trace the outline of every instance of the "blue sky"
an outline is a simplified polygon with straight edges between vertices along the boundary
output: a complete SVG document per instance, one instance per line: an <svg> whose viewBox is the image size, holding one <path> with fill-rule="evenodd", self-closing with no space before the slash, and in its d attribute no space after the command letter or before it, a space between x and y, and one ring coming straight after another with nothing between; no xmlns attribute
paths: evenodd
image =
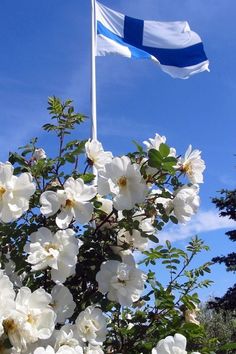
<svg viewBox="0 0 236 354"><path fill-rule="evenodd" d="M185 228L170 229L169 236L184 248L188 236L198 233L211 247L211 252L200 257L199 261L207 261L213 256L232 251L234 244L228 240L224 233L231 225L227 220L219 219L210 198L221 188L235 188L236 150L235 146L236 82L235 0L162 0L102 0L103 4L123 13L138 18L158 20L188 20L192 29L199 33L204 43L206 52L210 61L210 73L204 72L186 80L174 80L160 70L157 65L148 61L138 61L117 57L102 57L97 60L98 136L106 149L120 155L132 149L132 139L142 142L156 133L166 136L170 146L176 147L178 154L184 153L190 143L196 148L200 149L207 166L204 184L201 189L202 202L199 215ZM46 108L48 96L55 95L64 99L69 97L73 99L78 110L90 116L90 0L42 0L38 1L22 0L1 0L0 43L2 48L0 58L0 116L1 126L0 157L1 161L6 161L9 150L15 150L18 146L26 143L31 137L40 136L40 143L46 150L51 151L51 142L40 133L39 129L48 119ZM234 276L226 273L223 266L214 266L212 278L218 281L210 290L201 293L204 299L210 294L221 295L234 280ZM79 139L88 137L90 129L89 120L78 134Z"/></svg>

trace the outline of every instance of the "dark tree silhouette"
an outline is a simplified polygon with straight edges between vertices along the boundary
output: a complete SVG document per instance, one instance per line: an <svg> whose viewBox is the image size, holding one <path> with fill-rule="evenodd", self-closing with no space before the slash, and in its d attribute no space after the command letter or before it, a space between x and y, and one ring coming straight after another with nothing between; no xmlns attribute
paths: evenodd
<svg viewBox="0 0 236 354"><path fill-rule="evenodd" d="M213 198L213 202L219 210L221 217L228 217L231 219L236 221L236 189L231 191L229 190L221 190L220 192L221 196L218 198ZM216 297L214 300L209 303L210 307L219 308L226 310L236 310L236 283L231 287L230 287L224 295L220 298ZM219 264L224 263L226 267L226 270L232 272L236 272L236 252L232 252L225 256L219 256L212 259L212 261ZM236 241L236 230L232 230L225 233L233 243Z"/></svg>

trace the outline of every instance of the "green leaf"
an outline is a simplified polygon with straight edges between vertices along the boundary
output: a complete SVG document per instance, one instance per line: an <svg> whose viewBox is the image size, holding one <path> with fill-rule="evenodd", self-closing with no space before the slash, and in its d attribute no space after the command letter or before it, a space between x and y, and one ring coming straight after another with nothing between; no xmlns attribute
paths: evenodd
<svg viewBox="0 0 236 354"><path fill-rule="evenodd" d="M148 153L149 160L148 161L148 165L152 167L159 168L161 167L162 161L163 160L161 155L159 151L155 149L150 149Z"/></svg>
<svg viewBox="0 0 236 354"><path fill-rule="evenodd" d="M175 157L169 156L170 157L166 157L164 160L164 162L165 162L168 163L166 162L173 163L174 166L177 162L177 159Z"/></svg>
<svg viewBox="0 0 236 354"><path fill-rule="evenodd" d="M143 147L134 140L132 140L132 141L136 147L139 153L143 153Z"/></svg>
<svg viewBox="0 0 236 354"><path fill-rule="evenodd" d="M162 157L167 157L169 155L170 151L170 150L169 146L163 143L161 145L160 143L159 151Z"/></svg>
<svg viewBox="0 0 236 354"><path fill-rule="evenodd" d="M167 171L168 172L172 175L175 174L175 169L173 167L173 163L169 162L163 162L162 166L163 170Z"/></svg>
<svg viewBox="0 0 236 354"><path fill-rule="evenodd" d="M148 237L151 241L155 243L159 243L159 240L156 236L152 235L148 235Z"/></svg>
<svg viewBox="0 0 236 354"><path fill-rule="evenodd" d="M82 174L78 176L84 180L84 183L88 183L92 182L95 176L93 174L89 173L88 173L84 175Z"/></svg>
<svg viewBox="0 0 236 354"><path fill-rule="evenodd" d="M178 220L175 216L171 215L169 216L171 217L169 217L171 221L175 224L178 224Z"/></svg>
<svg viewBox="0 0 236 354"><path fill-rule="evenodd" d="M169 216L165 214L164 213L161 217L164 222L167 223L169 220Z"/></svg>
<svg viewBox="0 0 236 354"><path fill-rule="evenodd" d="M21 155L25 157L26 155L33 152L33 148L28 148L24 150L21 154Z"/></svg>

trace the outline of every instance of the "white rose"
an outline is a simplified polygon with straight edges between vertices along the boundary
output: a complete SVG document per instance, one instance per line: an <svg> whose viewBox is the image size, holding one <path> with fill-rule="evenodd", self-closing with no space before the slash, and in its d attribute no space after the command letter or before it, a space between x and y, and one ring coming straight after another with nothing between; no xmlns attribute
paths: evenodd
<svg viewBox="0 0 236 354"><path fill-rule="evenodd" d="M185 185L177 190L175 193L175 197L172 201L174 210L174 213L176 217L180 223L184 223L188 222L191 218L197 211L200 204L200 197L198 196L199 190L199 189L198 185L194 185L190 186Z"/></svg>
<svg viewBox="0 0 236 354"><path fill-rule="evenodd" d="M26 244L24 251L29 254L27 258L27 262L31 264L32 271L42 270L48 267L51 267L51 275L54 282L60 283L64 283L66 279L70 276L74 274L75 270L75 266L77 262L77 255L79 251L79 244L72 229L60 230L53 235L50 230L42 226L38 231L31 234L30 237L30 243Z"/></svg>
<svg viewBox="0 0 236 354"><path fill-rule="evenodd" d="M85 185L83 180L79 178L75 180L73 177L69 177L64 185L64 190L50 191L43 192L40 198L40 202L42 205L41 209L42 214L48 217L54 215L60 208L60 212L56 218L56 223L59 228L64 229L68 227L73 219L77 222L83 224L89 222L92 216L93 206L90 200L94 198L97 192L95 186L89 186Z"/></svg>
<svg viewBox="0 0 236 354"><path fill-rule="evenodd" d="M178 164L179 169L187 175L191 183L195 184L202 183L203 183L203 172L205 169L205 163L201 158L201 151L197 150L192 150L192 146L190 145L187 150L184 157L180 158Z"/></svg>
<svg viewBox="0 0 236 354"><path fill-rule="evenodd" d="M7 223L15 220L19 218L24 212L28 210L29 206L29 199L34 193L36 189L31 174L27 173L23 173L18 177L13 175L14 169L12 165L8 162L6 163L0 163L0 221Z"/></svg>
<svg viewBox="0 0 236 354"><path fill-rule="evenodd" d="M109 300L117 302L122 306L130 306L133 302L138 301L144 288L144 284L147 278L146 274L140 270L133 266L114 260L109 260L101 265L100 271L96 274L96 279L98 283L98 289L101 293L106 294Z"/></svg>
<svg viewBox="0 0 236 354"><path fill-rule="evenodd" d="M65 286L57 284L53 288L51 294L52 298L52 302L51 305L57 316L57 322L62 324L66 321L65 320L71 317L73 313L76 306L75 302L73 301L73 297L69 289Z"/></svg>
<svg viewBox="0 0 236 354"><path fill-rule="evenodd" d="M103 195L111 194L113 197L114 208L118 210L129 210L133 208L135 204L144 202L148 190L144 180L136 163L132 164L130 159L126 156L122 156L121 158L115 157L112 162L105 165L104 170L99 171L98 180L98 194Z"/></svg>
<svg viewBox="0 0 236 354"><path fill-rule="evenodd" d="M39 149L35 149L35 150L32 157L33 160L37 161L41 159L45 159L47 158L45 150L41 148L37 148Z"/></svg>
<svg viewBox="0 0 236 354"><path fill-rule="evenodd" d="M156 347L152 349L152 354L187 354L186 347L187 342L185 337L182 335L177 333L174 337L170 336L166 337L166 338L159 341Z"/></svg>
<svg viewBox="0 0 236 354"><path fill-rule="evenodd" d="M111 152L107 151L107 152L104 151L102 145L99 141L90 139L86 142L85 147L86 155L91 162L96 168L98 170L103 168L105 164L111 162L112 158L113 157Z"/></svg>
<svg viewBox="0 0 236 354"><path fill-rule="evenodd" d="M166 137L164 136L160 136L160 135L156 133L154 139L153 138L149 138L148 141L144 141L143 144L146 145L147 149L147 150L154 149L159 150L161 144L165 144L166 142ZM169 156L171 156L175 157L176 155L176 150L174 148L170 148L170 151Z"/></svg>
<svg viewBox="0 0 236 354"><path fill-rule="evenodd" d="M93 345L101 345L105 341L107 332L107 323L106 318L103 314L100 308L93 306L88 306L85 310L81 312L77 318L76 322L75 322L79 337L80 337L83 342L88 342Z"/></svg>

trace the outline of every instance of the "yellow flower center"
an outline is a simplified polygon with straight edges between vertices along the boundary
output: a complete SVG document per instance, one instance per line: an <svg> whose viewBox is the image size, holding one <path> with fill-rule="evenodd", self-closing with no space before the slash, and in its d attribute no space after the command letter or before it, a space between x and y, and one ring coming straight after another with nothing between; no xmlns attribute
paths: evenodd
<svg viewBox="0 0 236 354"><path fill-rule="evenodd" d="M66 207L71 208L75 205L75 202L73 200L67 199L65 205Z"/></svg>
<svg viewBox="0 0 236 354"><path fill-rule="evenodd" d="M29 314L27 319L27 323L28 322L33 325L33 323L34 325L36 321L34 317L30 314Z"/></svg>
<svg viewBox="0 0 236 354"><path fill-rule="evenodd" d="M121 176L123 177L120 177L117 183L119 187L125 187L127 184L127 178L125 176Z"/></svg>
<svg viewBox="0 0 236 354"><path fill-rule="evenodd" d="M85 327L85 331L87 334L90 330L90 327L88 325L85 325L84 329Z"/></svg>
<svg viewBox="0 0 236 354"><path fill-rule="evenodd" d="M1 199L3 195L6 191L6 189L4 187L0 186L0 197Z"/></svg>
<svg viewBox="0 0 236 354"><path fill-rule="evenodd" d="M48 253L50 249L54 249L57 250L58 248L59 247L55 244L51 243L46 243L48 244L44 245L44 248Z"/></svg>
<svg viewBox="0 0 236 354"><path fill-rule="evenodd" d="M191 162L187 162L189 163L184 164L182 168L182 170L183 172L188 174L191 175L192 175L192 166Z"/></svg>
<svg viewBox="0 0 236 354"><path fill-rule="evenodd" d="M9 332L16 331L17 329L17 325L14 321L13 319L7 319L3 321L3 325L5 333L8 334Z"/></svg>

